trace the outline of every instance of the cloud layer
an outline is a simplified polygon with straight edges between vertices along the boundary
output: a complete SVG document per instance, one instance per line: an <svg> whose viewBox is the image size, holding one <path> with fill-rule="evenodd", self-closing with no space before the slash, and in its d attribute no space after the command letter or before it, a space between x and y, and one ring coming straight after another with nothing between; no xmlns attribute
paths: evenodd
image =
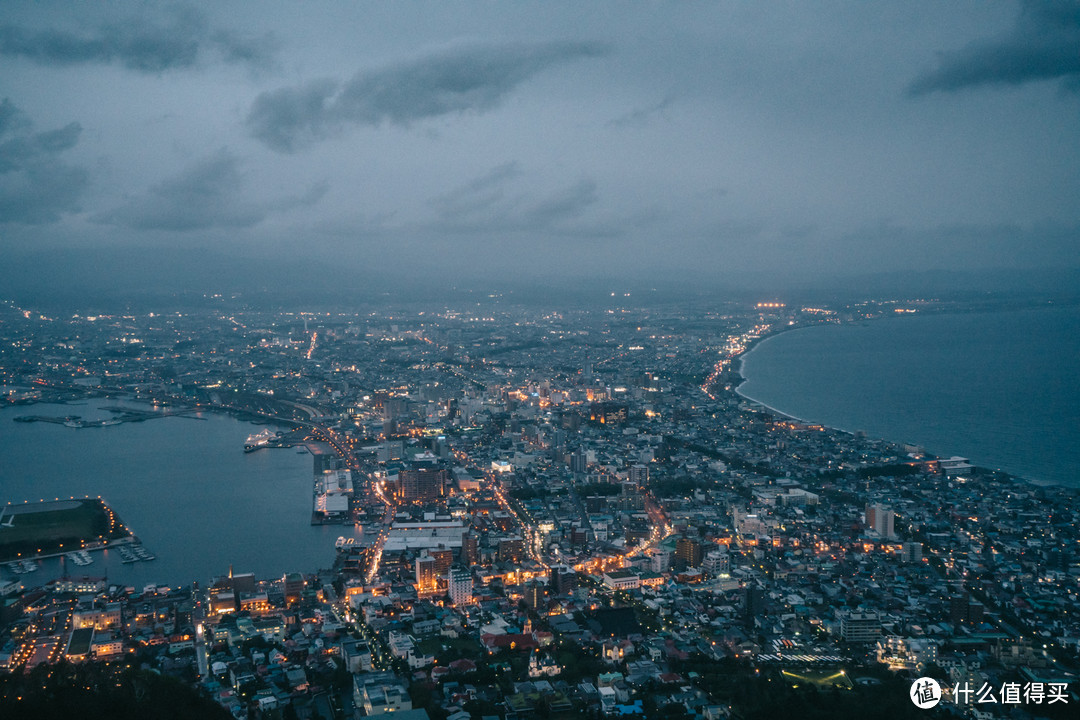
<svg viewBox="0 0 1080 720"><path fill-rule="evenodd" d="M1069 88L1080 89L1080 0L1029 0L1024 3L1018 20L1011 32L999 39L974 43L956 52L944 54L937 68L918 76L907 89L911 95L923 95L937 91L950 92L981 85L1000 84L1016 85L1039 80L1065 79Z"/></svg>
<svg viewBox="0 0 1080 720"><path fill-rule="evenodd" d="M489 111L521 83L550 66L575 59L598 56L605 52L604 46L594 43L572 42L549 42L534 44L464 46L376 70L360 72L343 85L333 80L324 79L260 94L246 119L250 133L271 148L283 152L292 152L313 142L338 133L349 124L375 126L385 123L406 125L414 121L453 113Z"/></svg>
<svg viewBox="0 0 1080 720"><path fill-rule="evenodd" d="M325 185L314 186L304 196L283 198L265 202L253 202L244 196L244 180L240 160L228 151L222 149L217 154L199 161L179 174L160 183L144 195L136 197L116 209L92 217L95 222L123 226L138 230L158 230L179 232L217 228L247 228L262 222L269 214L316 203L326 191Z"/></svg>
<svg viewBox="0 0 1080 720"><path fill-rule="evenodd" d="M200 11L186 7L174 7L160 23L140 18L107 24L83 33L74 33L56 29L34 30L15 25L0 25L0 54L26 58L39 64L64 66L96 63L100 64L117 63L127 68L142 72L157 72L194 66L201 56L209 52L216 53L226 62L241 63L260 68L266 67L272 63L278 44L273 36L245 37L227 29L212 29Z"/></svg>
<svg viewBox="0 0 1080 720"><path fill-rule="evenodd" d="M543 232L550 234L561 234L573 223L573 230L585 236L599 234L595 228L581 225L578 221L599 199L596 182L587 177L538 197L524 190L515 190L512 185L523 176L517 163L511 162L496 167L463 185L433 199L430 203L437 215L438 221L429 228L441 233L478 232L490 233Z"/></svg>
<svg viewBox="0 0 1080 720"><path fill-rule="evenodd" d="M73 122L61 128L44 132L33 132L33 123L6 97L0 104L0 223L40 224L56 221L63 213L77 209L79 200L88 182L86 170L66 163L59 157L78 143L82 130L78 122Z"/></svg>

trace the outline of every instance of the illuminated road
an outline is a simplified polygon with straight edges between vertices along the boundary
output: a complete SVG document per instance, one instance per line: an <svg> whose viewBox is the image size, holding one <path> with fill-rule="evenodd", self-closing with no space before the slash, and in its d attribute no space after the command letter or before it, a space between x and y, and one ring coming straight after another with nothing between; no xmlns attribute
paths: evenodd
<svg viewBox="0 0 1080 720"><path fill-rule="evenodd" d="M199 623L196 628L196 636L195 647L199 676L205 680L210 678L210 674L207 649L205 639L204 627L202 623Z"/></svg>
<svg viewBox="0 0 1080 720"><path fill-rule="evenodd" d="M353 453L348 440L340 437L328 427L316 424L312 426L316 438L327 442L331 447L346 462L346 467L351 470L359 470L359 463Z"/></svg>
<svg viewBox="0 0 1080 720"><path fill-rule="evenodd" d="M382 529L377 540L370 549L371 556L370 564L365 577L368 583L373 581L378 572L382 551L391 528L396 507L396 503L386 495L383 481L372 481L375 494L386 506L382 522Z"/></svg>
<svg viewBox="0 0 1080 720"><path fill-rule="evenodd" d="M772 326L768 324L757 324L749 332L729 336L720 352L721 359L717 361L709 375L700 387L703 392L711 399L717 399L710 391L710 387L715 383L722 373L730 367L735 359L744 353L751 343L767 334Z"/></svg>
<svg viewBox="0 0 1080 720"><path fill-rule="evenodd" d="M518 524L522 531L523 537L527 550L532 558L546 569L550 570L550 566L545 561L540 553L536 549L536 535L539 531L527 523L523 521L519 514L503 493L502 490L497 483L492 483L494 493L500 504L515 520Z"/></svg>

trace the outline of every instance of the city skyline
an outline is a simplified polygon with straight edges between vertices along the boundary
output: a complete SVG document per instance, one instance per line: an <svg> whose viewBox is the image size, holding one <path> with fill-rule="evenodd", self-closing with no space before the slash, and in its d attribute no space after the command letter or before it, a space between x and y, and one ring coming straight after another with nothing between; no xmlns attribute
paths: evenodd
<svg viewBox="0 0 1080 720"><path fill-rule="evenodd" d="M1016 347L1055 358L1076 356L1070 345L1038 340L1040 322L1075 345L1076 305L887 300L834 305L738 301L597 309L541 309L510 302L324 312L256 309L242 299L219 297L213 306L161 312L51 315L9 302L0 303L4 504L0 527L0 706L17 715L74 709L91 718L105 687L121 707L165 704L130 683L154 672L202 709L175 716L366 717L392 712L414 720L477 720L487 716L785 718L796 705L836 718L865 717L868 707L889 706L895 717L924 717L922 707L968 717L991 702L1019 717L1072 717L1078 648L1076 480L1071 401L1042 421L1024 420L1022 404L1043 405L1032 388L1019 403L1003 392L1007 386L1072 386L1060 361L1040 381L1035 362L1016 373ZM836 378L865 373L874 385L895 385L891 401L852 391L865 415L916 414L907 401L932 409L924 424L964 425L955 440L843 430L830 412L814 423L761 403L749 386L764 368L743 359L813 334L833 338L824 359ZM903 353L879 339L850 351L834 336L910 322ZM869 347L900 356L898 366L853 370ZM974 390L972 369L976 356L997 375L988 390ZM1043 446L1013 469L992 453ZM937 378L938 408L914 390ZM52 692L74 672L88 680L64 694ZM1061 472L1052 483L1037 470L1043 459ZM932 347L949 344L954 361L935 359ZM964 394L982 397L978 414L964 407ZM821 396L845 393L819 380ZM815 353L789 355L798 366Z"/></svg>
<svg viewBox="0 0 1080 720"><path fill-rule="evenodd" d="M619 717L766 720L777 717L1073 717L1080 669L1080 386L1072 363L1080 344L1080 0L748 2L269 2L11 0L0 23L0 716L312 719L509 720Z"/></svg>

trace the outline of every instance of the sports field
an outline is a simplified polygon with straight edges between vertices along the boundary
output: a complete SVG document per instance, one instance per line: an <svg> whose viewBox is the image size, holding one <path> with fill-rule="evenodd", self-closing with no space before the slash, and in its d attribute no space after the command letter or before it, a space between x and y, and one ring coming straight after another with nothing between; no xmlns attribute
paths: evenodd
<svg viewBox="0 0 1080 720"><path fill-rule="evenodd" d="M785 670L781 671L781 676L793 685L809 685L821 689L835 687L850 689L854 686L844 670L826 669L828 670L807 670L800 672Z"/></svg>

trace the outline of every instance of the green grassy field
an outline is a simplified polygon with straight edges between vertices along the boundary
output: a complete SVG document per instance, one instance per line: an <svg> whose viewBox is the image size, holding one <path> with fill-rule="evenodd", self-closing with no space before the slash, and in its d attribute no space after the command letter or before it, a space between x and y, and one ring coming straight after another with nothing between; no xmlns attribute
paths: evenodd
<svg viewBox="0 0 1080 720"><path fill-rule="evenodd" d="M47 554L78 549L82 543L104 538L116 537L122 534L122 526L117 518L100 500L93 499L4 506L0 526L0 562L36 554Z"/></svg>

